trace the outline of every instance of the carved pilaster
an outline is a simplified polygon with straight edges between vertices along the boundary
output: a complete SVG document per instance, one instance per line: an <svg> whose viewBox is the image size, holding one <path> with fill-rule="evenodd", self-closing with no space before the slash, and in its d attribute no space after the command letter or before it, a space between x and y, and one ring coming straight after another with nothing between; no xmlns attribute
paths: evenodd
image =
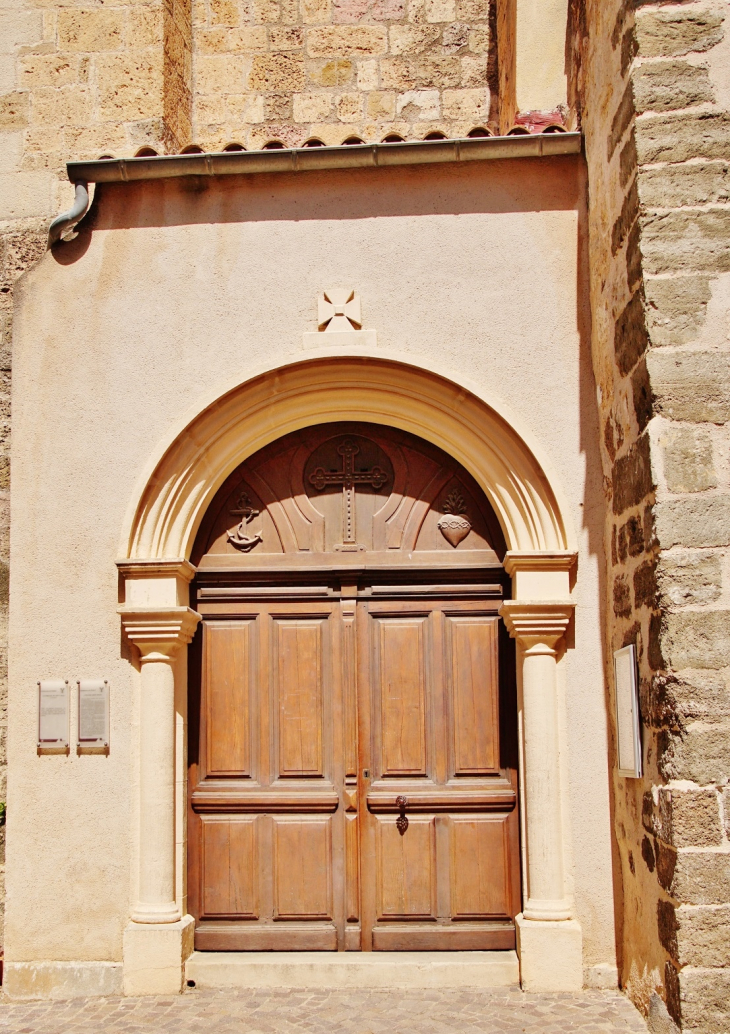
<svg viewBox="0 0 730 1034"><path fill-rule="evenodd" d="M173 923L181 919L181 911L175 900L175 690L173 662L179 647L190 642L200 617L188 607L150 608L123 608L119 609L126 638L139 650L141 663L139 770L139 859L138 894L131 918L137 923Z"/></svg>
<svg viewBox="0 0 730 1034"><path fill-rule="evenodd" d="M573 604L568 601L515 601L507 601L500 610L510 634L517 640L520 678L524 822L526 857L524 918L535 920L566 920L571 918L571 902L565 891L565 873L560 775L560 745L557 688L557 657L559 644L565 633L573 611Z"/></svg>

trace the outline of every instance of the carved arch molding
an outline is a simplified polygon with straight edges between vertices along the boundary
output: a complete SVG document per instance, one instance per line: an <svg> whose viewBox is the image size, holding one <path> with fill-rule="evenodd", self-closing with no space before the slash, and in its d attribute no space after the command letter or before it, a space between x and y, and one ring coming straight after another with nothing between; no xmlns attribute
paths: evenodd
<svg viewBox="0 0 730 1034"><path fill-rule="evenodd" d="M501 564L506 548L500 525L482 490L464 468L438 448L417 437L394 428L359 422L333 422L305 428L287 435L264 448L236 468L220 489L203 520L191 559L195 566L235 568L283 564L303 567L350 562L367 553L368 563L427 566L492 566Z"/></svg>

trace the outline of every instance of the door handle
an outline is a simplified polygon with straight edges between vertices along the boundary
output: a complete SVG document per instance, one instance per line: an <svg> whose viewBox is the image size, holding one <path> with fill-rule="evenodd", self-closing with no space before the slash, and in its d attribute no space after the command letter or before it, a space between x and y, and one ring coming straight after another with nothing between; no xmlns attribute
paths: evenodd
<svg viewBox="0 0 730 1034"><path fill-rule="evenodd" d="M399 811L399 814L396 820L396 827L400 835L404 835L409 825L409 821L405 814L406 809L408 805L408 798L403 795L397 795L395 803Z"/></svg>

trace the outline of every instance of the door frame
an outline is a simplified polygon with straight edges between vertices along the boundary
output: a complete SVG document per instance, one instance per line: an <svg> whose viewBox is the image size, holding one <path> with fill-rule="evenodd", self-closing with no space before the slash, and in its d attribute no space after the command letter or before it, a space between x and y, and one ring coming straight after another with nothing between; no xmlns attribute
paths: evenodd
<svg viewBox="0 0 730 1034"><path fill-rule="evenodd" d="M196 571L188 561L203 513L222 483L241 462L274 439L311 424L340 420L358 420L397 427L430 441L463 465L483 489L499 518L508 547L504 568L512 579L512 598L501 608L508 630L517 642L517 660L524 909L517 922L522 984L537 990L576 990L582 986L582 932L574 913L568 828L564 802L566 742L560 717L561 682L574 606L572 595L577 538L549 463L513 414L505 414L484 391L449 371L422 370L380 350L377 355L311 355L285 366L271 367L208 398L154 449L130 501L120 541L123 604L118 607L124 637L134 651L127 655L138 671L139 724L133 745L139 793L132 817L131 909L124 939L125 988L135 988L136 973L149 971L150 959L160 958L159 990L179 988L186 956L192 950L191 917L186 916L185 882L186 652L200 616L189 607L189 584Z"/></svg>

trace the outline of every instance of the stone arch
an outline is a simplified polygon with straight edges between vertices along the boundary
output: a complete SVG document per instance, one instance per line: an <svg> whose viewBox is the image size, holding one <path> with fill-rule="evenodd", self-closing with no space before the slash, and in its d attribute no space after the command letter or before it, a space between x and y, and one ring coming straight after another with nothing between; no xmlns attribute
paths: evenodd
<svg viewBox="0 0 730 1034"><path fill-rule="evenodd" d="M574 548L555 490L533 450L494 405L467 388L432 372L387 359L356 357L329 357L296 363L264 373L229 390L197 414L163 450L144 480L129 512L122 538L122 556L131 560L188 559L200 520L219 487L239 463L274 439L313 423L346 419L391 425L432 442L460 462L483 488L497 515L510 551L556 552Z"/></svg>

